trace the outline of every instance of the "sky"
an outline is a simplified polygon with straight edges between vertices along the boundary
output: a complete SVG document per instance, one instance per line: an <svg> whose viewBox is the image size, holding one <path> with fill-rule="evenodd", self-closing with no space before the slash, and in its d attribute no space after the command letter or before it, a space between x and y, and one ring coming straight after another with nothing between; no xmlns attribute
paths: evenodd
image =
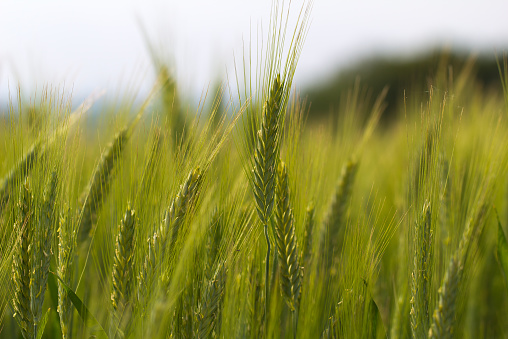
<svg viewBox="0 0 508 339"><path fill-rule="evenodd" d="M228 76L233 78L235 61L239 64L244 50L267 34L272 0L251 0L105 1L20 1L2 0L0 4L0 101L5 100L18 84L28 93L47 85L72 91L74 97L84 97L93 92L105 90L113 95L138 85L141 92L148 92L154 76L143 31L173 66L173 70L183 91L197 98L210 86ZM350 1L314 0L310 26L295 76L295 85L300 88L323 80L335 70L378 53L388 56L415 54L433 46L459 46L472 51L500 52L508 49L508 1L429 0L425 1L380 1L368 0ZM294 0L291 5L292 24L302 5L303 0Z"/></svg>

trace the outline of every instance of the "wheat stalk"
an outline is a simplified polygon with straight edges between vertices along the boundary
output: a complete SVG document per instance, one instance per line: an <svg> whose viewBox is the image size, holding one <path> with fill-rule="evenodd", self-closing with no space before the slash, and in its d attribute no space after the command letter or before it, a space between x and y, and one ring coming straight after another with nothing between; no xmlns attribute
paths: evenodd
<svg viewBox="0 0 508 339"><path fill-rule="evenodd" d="M204 293L202 306L198 316L199 325L198 326L198 338L210 338L215 333L214 337L218 337L216 332L219 327L220 329L220 317L222 301L225 287L226 273L225 264L220 264L212 278L207 284Z"/></svg>
<svg viewBox="0 0 508 339"><path fill-rule="evenodd" d="M18 216L15 225L16 233L20 233L20 238L14 253L13 264L13 276L12 280L13 292L13 304L14 316L21 330L24 339L33 338L35 326L31 306L31 270L33 258L33 247L32 247L34 215L33 204L33 197L29 182L26 179L20 190L18 206Z"/></svg>
<svg viewBox="0 0 508 339"><path fill-rule="evenodd" d="M413 246L414 246L413 269L411 276L411 308L410 312L411 322L411 327L413 338L420 338L427 333L429 326L429 294L432 270L431 261L432 243L431 216L430 202L425 202L418 220L415 224Z"/></svg>
<svg viewBox="0 0 508 339"><path fill-rule="evenodd" d="M347 203L351 195L351 192L358 168L358 162L355 158L350 158L343 168L333 196L332 200L324 221L324 231L320 240L321 242L321 250L323 251L327 250L329 252L324 254L328 269L332 266L335 255L341 250L342 240L343 236L340 234L344 231L345 216L347 208Z"/></svg>
<svg viewBox="0 0 508 339"><path fill-rule="evenodd" d="M116 242L112 278L112 285L111 300L114 312L117 316L121 316L130 298L130 293L132 281L132 276L134 253L135 214L135 212L128 206L124 216L118 228L118 234L116 238Z"/></svg>
<svg viewBox="0 0 508 339"><path fill-rule="evenodd" d="M82 206L81 216L78 227L79 233L79 242L82 243L88 238L91 230L97 219L97 214L103 203L105 197L108 194L115 167L127 142L129 135L129 129L127 125L118 133L103 153L99 162L95 168L89 183L81 198Z"/></svg>
<svg viewBox="0 0 508 339"><path fill-rule="evenodd" d="M260 219L263 225L265 237L267 245L267 251L265 269L265 317L268 311L269 293L270 286L269 281L270 252L271 246L268 231L268 223L273 209L275 189L276 171L276 164L278 157L280 134L278 130L282 95L284 86L281 82L280 75L277 75L273 83L268 100L264 103L261 127L257 134L257 144L254 157L253 180L253 188L257 211Z"/></svg>
<svg viewBox="0 0 508 339"><path fill-rule="evenodd" d="M190 172L185 182L181 187L175 198L172 201L169 208L166 212L165 217L159 228L147 241L147 253L143 261L141 272L139 273L138 294L138 300L141 304L143 309L142 312L146 312L145 308L148 304L150 298L147 298L153 290L156 277L160 263L164 261L167 244L168 234L170 231L170 244L174 246L177 238L179 229L183 221L198 193L200 185L202 181L202 173L199 167Z"/></svg>
<svg viewBox="0 0 508 339"><path fill-rule="evenodd" d="M57 273L67 286L71 286L73 277L73 268L77 243L77 232L74 226L73 220L70 216L71 212L68 208L61 216L59 221L58 236L58 250ZM71 337L71 326L73 311L72 304L66 290L60 281L58 281L58 310L61 330L63 339Z"/></svg>
<svg viewBox="0 0 508 339"><path fill-rule="evenodd" d="M438 304L434 310L433 321L428 333L428 338L452 338L454 334L457 301L465 264L474 241L478 239L483 228L483 224L488 211L488 203L483 201L475 212L475 215L468 220L458 247L451 259L439 291Z"/></svg>
<svg viewBox="0 0 508 339"><path fill-rule="evenodd" d="M456 253L451 259L443 280L442 284L438 292L438 304L434 312L432 324L428 332L428 337L435 339L453 339L455 318L455 310L457 301L459 285L462 274L462 268L460 264Z"/></svg>
<svg viewBox="0 0 508 339"><path fill-rule="evenodd" d="M48 276L51 257L55 216L55 204L57 191L58 179L57 173L54 169L50 175L44 194L42 206L38 214L34 232L34 260L32 270L33 274L31 288L31 307L35 325L39 324L41 317ZM35 331L37 333L37 326Z"/></svg>
<svg viewBox="0 0 508 339"><path fill-rule="evenodd" d="M303 241L304 247L302 253L302 261L306 270L308 267L312 253L313 233L314 224L315 210L314 206L312 203L307 207L304 222L304 243Z"/></svg>
<svg viewBox="0 0 508 339"><path fill-rule="evenodd" d="M276 190L277 203L275 213L275 217L276 221L275 226L276 241L279 260L279 266L281 274L281 291L284 298L289 307L293 312L298 309L301 285L300 277L301 278L297 243L294 229L292 212L289 200L289 189L287 169L285 163L280 162L279 166Z"/></svg>

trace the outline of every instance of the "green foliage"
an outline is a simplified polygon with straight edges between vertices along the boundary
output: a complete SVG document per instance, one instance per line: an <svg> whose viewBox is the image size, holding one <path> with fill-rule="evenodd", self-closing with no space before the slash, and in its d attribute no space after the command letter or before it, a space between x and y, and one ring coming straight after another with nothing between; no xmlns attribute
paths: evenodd
<svg viewBox="0 0 508 339"><path fill-rule="evenodd" d="M289 47L284 47L286 10L276 1L264 55L255 75L245 61L238 100L201 106L183 116L181 97L166 68L141 106L129 99L99 116L102 123L92 130L79 113L89 106L85 104L73 114L67 106L48 103L66 101L49 95L38 103L23 103L10 107L0 125L0 177L0 337L125 338L375 338L496 338L508 335L506 273L507 241L500 221L507 217L508 128L505 99L496 92L476 92L469 63L452 78L438 71L434 81L439 88L414 83L427 90L398 97L410 103L388 129L377 129L386 90L372 104L357 82L346 95L348 103L337 107L337 122L306 123L307 105L297 95L291 96L293 76L306 33L310 5L303 7ZM181 114L183 128L176 117L167 116L173 108ZM499 221L490 217L494 205L498 207ZM157 59L157 70L168 63Z"/></svg>

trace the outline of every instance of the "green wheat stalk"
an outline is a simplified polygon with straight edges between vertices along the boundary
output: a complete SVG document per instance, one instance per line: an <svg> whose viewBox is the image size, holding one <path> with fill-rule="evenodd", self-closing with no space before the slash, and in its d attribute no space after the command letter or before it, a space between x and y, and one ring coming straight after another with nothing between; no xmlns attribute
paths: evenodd
<svg viewBox="0 0 508 339"><path fill-rule="evenodd" d="M411 327L413 338L420 338L427 333L429 326L429 297L432 269L431 261L432 243L431 220L431 212L430 203L426 202L423 206L421 213L418 220L415 224L414 237L415 235L414 244L413 271L411 275L411 298L410 302L411 306L410 315L411 323Z"/></svg>
<svg viewBox="0 0 508 339"><path fill-rule="evenodd" d="M55 205L57 192L58 178L56 171L52 170L44 194L42 206L37 216L34 233L34 260L32 269L31 300L31 307L35 325L36 325L35 333L37 333L37 326L41 320L42 310L49 272L52 250L53 235L55 219Z"/></svg>
<svg viewBox="0 0 508 339"><path fill-rule="evenodd" d="M33 237L34 215L33 197L29 182L26 179L20 190L18 206L18 216L15 225L15 229L21 235L15 251L13 259L13 275L12 279L13 293L13 304L14 316L21 330L22 334L25 339L33 338L35 327L31 306L31 270L33 258L33 250L32 241Z"/></svg>
<svg viewBox="0 0 508 339"><path fill-rule="evenodd" d="M280 278L281 292L283 297L293 314L294 334L296 338L296 327L298 314L297 313L300 299L301 287L301 271L297 246L297 242L294 228L292 211L290 206L289 195L289 188L287 168L284 162L279 163L276 191L275 230L279 267L281 273Z"/></svg>
<svg viewBox="0 0 508 339"><path fill-rule="evenodd" d="M264 103L261 127L257 134L257 146L255 150L253 174L253 189L258 215L263 225L267 247L265 275L265 317L268 311L269 293L269 278L270 254L271 246L268 231L268 223L273 210L275 190L276 170L280 137L279 126L281 102L283 91L283 85L281 82L280 75L277 75L273 83L268 100Z"/></svg>
<svg viewBox="0 0 508 339"><path fill-rule="evenodd" d="M124 216L118 228L118 234L116 238L116 242L112 278L112 285L111 300L114 312L117 316L117 318L120 318L130 298L131 285L133 284L132 278L134 254L134 248L135 218L135 212L128 206Z"/></svg>

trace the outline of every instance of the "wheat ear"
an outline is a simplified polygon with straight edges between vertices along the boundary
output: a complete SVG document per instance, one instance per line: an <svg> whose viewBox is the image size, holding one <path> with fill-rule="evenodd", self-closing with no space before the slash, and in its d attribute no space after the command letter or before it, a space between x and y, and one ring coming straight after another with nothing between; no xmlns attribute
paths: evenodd
<svg viewBox="0 0 508 339"><path fill-rule="evenodd" d="M429 202L426 202L424 205L418 220L415 224L414 228L413 251L414 249L413 266L413 271L411 275L411 308L410 313L411 323L411 327L413 338L420 338L427 333L429 326L429 294L432 268L431 265L432 240L431 223L431 211Z"/></svg>
<svg viewBox="0 0 508 339"><path fill-rule="evenodd" d="M13 261L13 276L12 280L13 294L13 304L14 316L21 330L23 337L26 339L34 337L34 325L30 299L31 269L33 257L33 249L32 245L33 231L33 220L34 216L33 205L33 195L29 184L26 179L20 190L18 206L18 216L15 225L16 233L20 234L20 238L15 249Z"/></svg>
<svg viewBox="0 0 508 339"><path fill-rule="evenodd" d="M32 270L33 274L31 288L31 305L35 326L35 333L37 333L37 327L42 315L42 308L46 289L52 250L53 235L55 216L55 205L57 190L58 179L56 171L52 171L44 192L43 203L38 216L34 232L34 260Z"/></svg>
<svg viewBox="0 0 508 339"><path fill-rule="evenodd" d="M202 171L197 167L195 170L191 171L185 182L181 187L175 198L172 201L164 219L159 228L147 241L148 250L143 262L141 271L139 275L138 294L138 299L141 303L143 307L147 306L148 301L146 297L146 292L150 293L153 289L157 272L158 266L164 260L167 244L168 232L170 232L172 246L177 238L179 229L192 203L195 199L199 191L200 184L202 181Z"/></svg>
<svg viewBox="0 0 508 339"><path fill-rule="evenodd" d="M463 232L463 235L458 247L451 259L438 294L438 304L434 310L433 321L428 333L428 338L452 338L454 334L454 330L456 306L460 284L462 280L464 267L465 263L474 240L477 240L483 228L484 221L488 211L488 203L483 201L477 211L475 216L469 219Z"/></svg>
<svg viewBox="0 0 508 339"><path fill-rule="evenodd" d="M253 180L253 188L257 211L264 228L264 232L267 245L267 249L265 273L265 317L268 311L269 293L269 270L270 252L271 246L268 231L268 223L273 209L275 189L276 171L276 164L278 157L278 152L280 136L278 129L279 124L280 108L283 91L283 85L280 78L278 74L273 83L268 100L264 103L261 127L257 134L257 144L254 157Z"/></svg>
<svg viewBox="0 0 508 339"><path fill-rule="evenodd" d="M301 285L300 277L301 279L299 260L297 245L293 222L293 214L290 206L288 177L286 165L281 161L279 166L276 190L276 203L275 218L276 218L275 229L276 240L281 276L280 282L282 294L291 311L297 310L299 301Z"/></svg>
<svg viewBox="0 0 508 339"><path fill-rule="evenodd" d="M347 203L351 195L351 192L358 168L358 161L355 159L350 159L343 168L329 208L325 218L324 225L325 225L324 232L325 238L321 237L322 244L322 250L327 250L326 257L327 267L331 267L334 257L341 249L342 236L341 233L344 228L345 216L347 208ZM327 238L327 242L323 241Z"/></svg>
<svg viewBox="0 0 508 339"><path fill-rule="evenodd" d="M112 288L111 299L114 312L119 318L124 310L126 305L129 301L132 281L132 274L134 255L135 212L128 206L124 216L118 228L118 234L116 238L116 242L112 278Z"/></svg>
<svg viewBox="0 0 508 339"><path fill-rule="evenodd" d="M456 254L454 254L451 259L442 284L438 292L438 304L434 312L433 321L428 333L428 338L439 339L449 339L453 338L455 315L455 310L458 294L459 285L461 278L462 269Z"/></svg>
<svg viewBox="0 0 508 339"><path fill-rule="evenodd" d="M115 167L127 142L129 135L128 125L121 130L103 153L99 162L95 169L87 187L81 198L82 206L82 213L78 227L79 233L79 242L81 243L88 239L91 230L97 219L97 214L102 206L105 197L107 196L114 172Z"/></svg>
<svg viewBox="0 0 508 339"><path fill-rule="evenodd" d="M207 284L205 288L202 307L198 315L199 324L198 327L198 338L211 338L220 326L220 316L222 299L224 292L226 277L226 270L224 264L220 264L211 280ZM219 337L216 333L214 337Z"/></svg>

